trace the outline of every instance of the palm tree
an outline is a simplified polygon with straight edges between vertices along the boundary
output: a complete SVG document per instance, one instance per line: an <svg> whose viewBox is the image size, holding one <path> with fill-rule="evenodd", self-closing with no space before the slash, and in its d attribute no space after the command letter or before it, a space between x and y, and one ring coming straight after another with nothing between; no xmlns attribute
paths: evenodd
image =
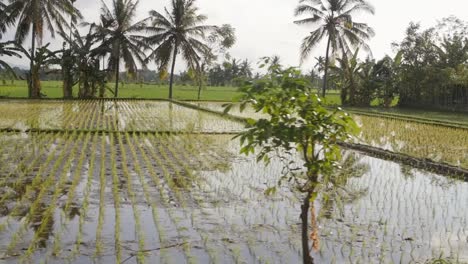
<svg viewBox="0 0 468 264"><path fill-rule="evenodd" d="M206 16L198 14L198 9L195 5L195 0L172 0L171 5L171 12L165 9L166 16L154 10L150 11L150 15L152 20L151 27L147 29L151 35L146 40L148 44L159 46L149 55L148 60L154 60L162 71L166 71L172 56L172 62L169 89L169 99L173 98L173 81L177 55L181 53L189 68L196 70L199 69L199 62L202 56L209 53L210 49L205 40L205 34L209 31L216 30L216 26L211 26L203 25L207 18Z"/></svg>
<svg viewBox="0 0 468 264"><path fill-rule="evenodd" d="M325 97L330 50L334 54L340 49L346 54L350 54L353 47L361 46L366 50L370 50L365 42L375 34L372 28L366 24L353 21L353 15L362 11L374 14L374 8L364 0L300 0L299 5L295 11L295 16L310 15L309 17L294 21L299 25L311 25L317 27L308 36L304 38L301 47L301 63L308 57L312 49L321 42L324 37L328 38L327 42L323 83L322 96Z"/></svg>
<svg viewBox="0 0 468 264"><path fill-rule="evenodd" d="M111 11L104 2L102 2L101 15L101 22L106 22L96 26L96 32L105 38L102 45L111 47L111 51L108 65L109 69L115 73L115 86L114 97L118 97L120 66L121 58L123 61L128 73L133 74L137 73L137 63L145 66L145 60L144 49L148 49L140 33L147 27L146 23L147 19L142 20L135 23L133 21L136 15L136 11L139 1L125 0L113 0Z"/></svg>
<svg viewBox="0 0 468 264"><path fill-rule="evenodd" d="M6 42L0 43L0 58L7 57L16 57L21 58L20 51L21 53L21 49L17 47L16 43L12 41L10 41ZM8 63L1 59L0 60L0 70L5 70L6 72L12 74L16 79L16 75L14 71L9 65Z"/></svg>
<svg viewBox="0 0 468 264"><path fill-rule="evenodd" d="M36 42L41 46L45 29L48 30L52 37L54 37L57 30L63 33L64 27L68 27L64 14L70 15L74 21L75 20L82 17L80 13L72 4L69 0L9 0L10 4L7 6L6 11L8 13L11 20L16 22L16 29L15 40L19 43L23 43L30 30L32 34L31 41L30 68L29 96L36 98L40 97L40 85L39 76L33 76L34 61L35 61Z"/></svg>
<svg viewBox="0 0 468 264"><path fill-rule="evenodd" d="M7 6L4 2L3 4L3 0L0 0L0 40L2 37L3 33L5 33L7 29L8 24L7 21L8 17L7 10L6 11Z"/></svg>

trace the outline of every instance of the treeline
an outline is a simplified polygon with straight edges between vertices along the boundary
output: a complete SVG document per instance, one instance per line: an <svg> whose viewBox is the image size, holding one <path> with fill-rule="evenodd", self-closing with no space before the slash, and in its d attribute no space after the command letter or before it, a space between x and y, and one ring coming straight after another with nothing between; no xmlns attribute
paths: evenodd
<svg viewBox="0 0 468 264"><path fill-rule="evenodd" d="M392 44L397 54L394 58L387 56L379 60L369 59L359 62L358 49L351 56L345 53L330 64L331 75L329 81L341 91L341 100L344 105L359 106L370 106L372 101L377 100L379 105L387 107L391 105L394 100L398 99L398 106L464 110L468 110L468 24L454 17L444 19L435 26L428 29L423 30L419 24L411 23L407 29L405 38L401 42Z"/></svg>
<svg viewBox="0 0 468 264"><path fill-rule="evenodd" d="M208 69L221 57L225 57L228 49L232 47L236 41L234 28L227 24L215 26L205 24L207 17L199 13L195 0L173 0L163 13L154 10L148 11L148 17L139 21L134 21L137 13L138 1L132 0L113 0L109 6L102 2L101 12L98 23L84 21L80 11L74 5L75 0L0 0L0 39L3 39L5 32L10 29L15 33L14 39L0 42L0 70L7 71L12 75L27 80L29 98L42 98L41 80L61 77L63 84L63 98L73 97L72 87L78 87L79 98L104 97L107 90L118 98L119 83L130 79L138 82L155 81L169 81L169 99L173 94L173 83L176 78L175 69L177 58L182 58L185 62L192 78L199 87L199 95L207 77ZM1 57L15 57L28 59L30 63L29 71L21 77ZM43 44L43 36L47 32L54 36L59 35L63 40L63 47L58 50L50 50L50 43ZM27 49L23 46L27 36L31 36L31 48ZM157 73L147 70L150 63L157 66ZM107 86L110 81L114 82L114 90Z"/></svg>

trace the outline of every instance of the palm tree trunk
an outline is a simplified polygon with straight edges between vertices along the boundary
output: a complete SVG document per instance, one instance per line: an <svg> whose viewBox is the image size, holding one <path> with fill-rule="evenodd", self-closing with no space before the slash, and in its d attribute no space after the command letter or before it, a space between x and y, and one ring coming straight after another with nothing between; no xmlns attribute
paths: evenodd
<svg viewBox="0 0 468 264"><path fill-rule="evenodd" d="M311 256L310 255L309 243L308 226L308 215L310 207L310 201L312 192L310 191L309 191L303 201L303 203L301 206L301 215L300 215L302 222L302 229L301 233L302 239L303 259L303 263L306 264L313 264L313 260Z"/></svg>
<svg viewBox="0 0 468 264"><path fill-rule="evenodd" d="M322 97L324 97L325 98L327 86L327 78L328 72L329 56L329 52L331 41L331 36L329 36L327 45L325 61L324 70L323 86L322 93Z"/></svg>
<svg viewBox="0 0 468 264"><path fill-rule="evenodd" d="M178 42L176 41L174 50L173 59L171 70L170 82L169 91L169 99L172 99L173 95L173 82L175 66L176 62L176 58L178 49Z"/></svg>
<svg viewBox="0 0 468 264"><path fill-rule="evenodd" d="M117 98L118 96L119 77L120 72L120 47L119 45L115 62L115 81L116 81L115 86L114 98Z"/></svg>
<svg viewBox="0 0 468 264"><path fill-rule="evenodd" d="M35 23L33 23L32 28L32 36L30 60L30 75L28 89L28 97L32 99L34 82L33 73L34 64L35 54L35 48L36 32L36 28Z"/></svg>

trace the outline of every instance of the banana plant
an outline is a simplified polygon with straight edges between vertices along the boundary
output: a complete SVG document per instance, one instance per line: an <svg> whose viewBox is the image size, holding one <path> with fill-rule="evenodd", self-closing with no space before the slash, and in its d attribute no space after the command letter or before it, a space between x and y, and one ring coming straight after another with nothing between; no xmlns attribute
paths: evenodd
<svg viewBox="0 0 468 264"><path fill-rule="evenodd" d="M30 73L25 76L28 81L28 86L32 94L31 93L32 98L40 98L45 96L41 91L41 83L40 78L41 70L47 70L49 66L56 65L59 61L59 54L62 53L62 50L52 51L49 49L50 43L49 43L37 49L36 50L34 56L31 51L32 50L27 50L23 47L21 45L17 45L18 51L25 55L29 59L33 61L33 66L31 69ZM36 87L32 90L31 86ZM54 72L52 70L48 72Z"/></svg>

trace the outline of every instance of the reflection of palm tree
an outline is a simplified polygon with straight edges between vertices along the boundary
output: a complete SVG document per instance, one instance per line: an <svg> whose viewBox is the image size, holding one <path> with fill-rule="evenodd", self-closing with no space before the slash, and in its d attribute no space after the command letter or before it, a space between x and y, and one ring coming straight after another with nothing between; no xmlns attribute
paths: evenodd
<svg viewBox="0 0 468 264"><path fill-rule="evenodd" d="M356 153L352 152L346 152L341 162L341 169L336 173L331 176L325 177L325 181L324 188L321 192L322 201L321 215L328 219L331 219L333 212L336 208L342 210L343 202L349 203L363 196L368 190L357 190L347 187L350 179L362 177L366 173L369 171L369 165L360 162L360 159Z"/></svg>

